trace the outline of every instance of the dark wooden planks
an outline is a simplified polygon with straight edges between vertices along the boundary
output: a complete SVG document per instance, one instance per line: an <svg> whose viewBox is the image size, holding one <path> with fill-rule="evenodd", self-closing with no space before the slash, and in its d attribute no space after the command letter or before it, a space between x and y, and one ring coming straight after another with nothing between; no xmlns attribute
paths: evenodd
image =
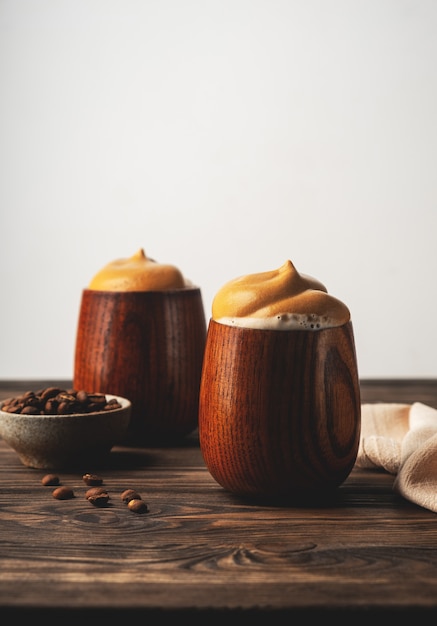
<svg viewBox="0 0 437 626"><path fill-rule="evenodd" d="M0 611L2 616L42 615L46 619L103 617L109 607L113 616L172 615L181 610L193 620L222 612L225 619L258 615L304 617L329 612L336 616L361 616L422 614L428 616L437 612L437 516L397 496L392 489L393 477L384 472L354 471L331 500L311 506L306 503L283 506L262 505L245 501L226 493L210 476L204 465L195 434L177 448L115 449L109 467L83 469L100 473L111 496L111 507L96 509L84 499L86 488L79 473L60 473L61 482L74 488L76 498L60 502L51 497L52 488L41 486L42 471L23 467L15 453L0 440ZM436 383L432 381L404 383L363 383L365 401L425 401L437 407ZM135 515L118 499L123 489L130 487L139 490L150 507L146 515ZM0 384L0 397L7 397L16 387ZM49 385L43 381L37 388Z"/></svg>

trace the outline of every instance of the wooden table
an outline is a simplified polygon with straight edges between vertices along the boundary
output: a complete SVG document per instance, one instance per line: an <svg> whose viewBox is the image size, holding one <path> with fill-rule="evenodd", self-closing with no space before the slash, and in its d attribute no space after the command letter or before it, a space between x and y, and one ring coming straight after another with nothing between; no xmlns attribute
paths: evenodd
<svg viewBox="0 0 437 626"><path fill-rule="evenodd" d="M329 617L355 624L379 617L437 617L437 515L401 498L392 491L393 477L383 472L355 470L339 489L335 501L318 506L264 506L247 503L225 492L210 476L204 465L195 433L179 447L146 449L114 448L110 466L99 471L111 496L111 506L98 509L85 500L86 487L79 473L60 472L61 483L73 487L76 498L64 501L55 500L40 479L47 472L24 467L15 453L0 439L0 612L1 620L38 617L59 625L91 617L90 623L101 623L109 617L150 624L149 619L180 616L198 624L211 617L237 622L261 616L294 624L291 620ZM421 402L437 407L437 380L362 381L362 402ZM0 399L54 384L70 387L67 381L0 381ZM142 515L130 512L118 496L127 487L140 491L150 510Z"/></svg>

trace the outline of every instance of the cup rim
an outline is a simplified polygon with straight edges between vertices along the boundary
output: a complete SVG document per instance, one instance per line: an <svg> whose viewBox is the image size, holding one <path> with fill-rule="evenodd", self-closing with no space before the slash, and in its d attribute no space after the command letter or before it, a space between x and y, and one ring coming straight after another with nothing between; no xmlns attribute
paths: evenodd
<svg viewBox="0 0 437 626"><path fill-rule="evenodd" d="M353 327L351 319L339 325L319 328L263 328L229 324L221 322L210 317L208 325L214 324L221 327L237 331L243 333L250 331L260 333L300 333L307 332L308 334L316 333L320 333L328 331L334 331L349 326Z"/></svg>
<svg viewBox="0 0 437 626"><path fill-rule="evenodd" d="M83 294L84 293L109 294L122 296L129 294L152 294L156 295L179 294L187 293L192 292L200 292L201 288L199 286L192 285L179 288L156 290L115 290L93 289L86 287L82 289Z"/></svg>

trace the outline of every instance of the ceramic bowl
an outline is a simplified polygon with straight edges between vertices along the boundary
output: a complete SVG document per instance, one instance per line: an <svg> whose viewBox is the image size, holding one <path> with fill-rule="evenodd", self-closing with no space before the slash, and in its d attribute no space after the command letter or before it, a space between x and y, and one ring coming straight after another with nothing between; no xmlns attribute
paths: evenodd
<svg viewBox="0 0 437 626"><path fill-rule="evenodd" d="M42 469L60 469L79 468L86 470L101 464L106 458L113 446L122 441L126 434L129 424L131 412L131 401L120 396L106 395L107 400L115 398L122 407L117 409L87 413L77 413L62 415L31 415L8 413L0 409L0 435L9 446L14 449L25 466ZM0 403L1 409L5 401Z"/></svg>

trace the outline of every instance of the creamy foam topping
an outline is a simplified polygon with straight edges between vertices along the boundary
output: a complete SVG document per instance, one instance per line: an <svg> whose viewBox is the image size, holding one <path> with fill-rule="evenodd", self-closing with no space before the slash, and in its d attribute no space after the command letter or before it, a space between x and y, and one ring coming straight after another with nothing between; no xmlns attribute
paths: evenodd
<svg viewBox="0 0 437 626"><path fill-rule="evenodd" d="M350 311L344 303L329 294L325 286L315 278L298 272L289 259L279 269L240 277L230 281L217 292L212 303L212 320L223 324L250 328L284 330L296 329L315 330L343 325L350 320Z"/></svg>
<svg viewBox="0 0 437 626"><path fill-rule="evenodd" d="M104 291L160 291L184 288L191 285L184 278L179 269L172 265L161 264L147 257L143 249L141 249L131 257L114 260L102 268L92 279L88 289Z"/></svg>

